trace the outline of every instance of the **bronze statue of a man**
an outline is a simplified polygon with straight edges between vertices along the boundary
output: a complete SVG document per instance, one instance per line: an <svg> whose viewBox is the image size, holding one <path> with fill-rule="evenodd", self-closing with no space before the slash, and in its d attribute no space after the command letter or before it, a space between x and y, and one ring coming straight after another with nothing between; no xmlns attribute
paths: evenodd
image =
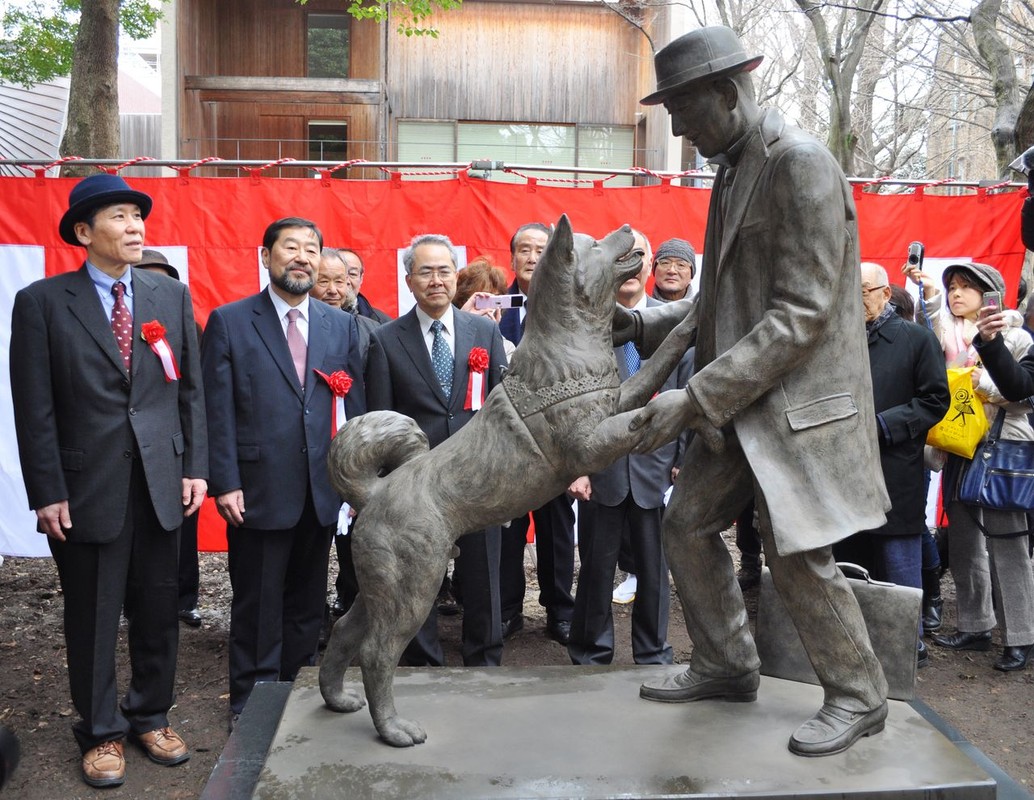
<svg viewBox="0 0 1034 800"><path fill-rule="evenodd" d="M829 150L770 110L758 107L749 73L763 59L748 56L732 30L706 26L677 39L655 54L658 90L641 101L646 105L665 104L674 134L686 137L704 157L719 165L710 203L698 299L643 312L634 319L638 343L646 353L674 322L677 312L697 314L696 371L686 388L658 395L631 424L644 434L638 451L652 449L687 427L697 430L663 521L664 544L695 648L687 671L641 686L641 697L662 702L684 702L714 698L747 702L756 699L760 664L730 555L720 534L754 497L772 579L793 619L825 692L823 707L790 737L789 750L805 757L842 752L860 738L884 729L887 685L853 593L832 559L831 544L856 532L882 526L889 503L880 468L862 312L856 215L849 185Z"/></svg>

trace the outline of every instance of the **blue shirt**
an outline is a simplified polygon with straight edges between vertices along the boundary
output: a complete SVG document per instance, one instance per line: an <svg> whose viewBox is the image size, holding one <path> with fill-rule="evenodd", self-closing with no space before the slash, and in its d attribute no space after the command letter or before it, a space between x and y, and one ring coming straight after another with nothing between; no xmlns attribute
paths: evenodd
<svg viewBox="0 0 1034 800"><path fill-rule="evenodd" d="M115 300L112 290L116 280L87 261L86 266L88 274L93 282L101 302L106 318L110 319L114 308ZM132 269L128 268L123 276L118 279L125 287L124 300L131 317L133 314L133 298Z"/></svg>

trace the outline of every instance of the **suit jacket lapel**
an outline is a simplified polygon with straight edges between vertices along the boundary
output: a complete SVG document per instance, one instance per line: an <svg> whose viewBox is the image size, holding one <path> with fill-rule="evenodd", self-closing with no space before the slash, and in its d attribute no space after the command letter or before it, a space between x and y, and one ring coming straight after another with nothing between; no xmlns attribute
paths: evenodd
<svg viewBox="0 0 1034 800"><path fill-rule="evenodd" d="M471 350L475 345L473 324L462 312L455 310L453 314L454 326L454 358L455 364L450 402L450 408L459 401L459 407L463 407L469 378L469 355Z"/></svg>
<svg viewBox="0 0 1034 800"><path fill-rule="evenodd" d="M327 309L322 307L314 301L310 300L309 305L308 336L307 359L306 366L307 372L305 390L305 399L308 400L316 384L323 379L316 375L314 370L322 364L329 344L331 323Z"/></svg>
<svg viewBox="0 0 1034 800"><path fill-rule="evenodd" d="M398 337L401 345L425 382L442 404L448 407L449 399L445 395L434 371L415 310L412 310L399 319Z"/></svg>
<svg viewBox="0 0 1034 800"><path fill-rule="evenodd" d="M261 291L253 308L254 315L253 324L259 336L266 346L273 358L274 362L297 395L301 399L302 393L283 329L271 300L266 291Z"/></svg>
<svg viewBox="0 0 1034 800"><path fill-rule="evenodd" d="M155 298L155 291L156 287L150 276L143 270L133 270L132 278L133 284L133 331L132 354L132 374L135 376L143 359L146 359L151 347L141 337L141 325L147 321L157 320L162 323Z"/></svg>
<svg viewBox="0 0 1034 800"><path fill-rule="evenodd" d="M76 279L68 290L70 294L69 309L112 362L127 378L128 376L111 327L110 319L106 318L95 287L84 265L76 274Z"/></svg>
<svg viewBox="0 0 1034 800"><path fill-rule="evenodd" d="M768 161L770 144L778 139L783 127L782 118L773 110L768 110L760 124L760 129L744 149L740 162L736 167L734 184L730 189L727 210L722 225L721 253L719 263L719 273L724 264L739 231L759 179Z"/></svg>

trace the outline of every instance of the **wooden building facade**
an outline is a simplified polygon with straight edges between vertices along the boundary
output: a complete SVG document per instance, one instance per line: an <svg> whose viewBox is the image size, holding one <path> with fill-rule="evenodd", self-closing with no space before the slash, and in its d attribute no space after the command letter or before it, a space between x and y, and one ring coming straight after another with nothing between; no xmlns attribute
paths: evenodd
<svg viewBox="0 0 1034 800"><path fill-rule="evenodd" d="M609 7L589 2L505 2L501 0L465 0L461 8L435 16L438 37L396 34L394 25L354 20L344 12L344 0L218 0L175 0L178 158L256 159L454 161L485 159L525 164L644 166L663 169L662 141L645 122L654 118L637 101L653 87L652 51L645 33Z"/></svg>

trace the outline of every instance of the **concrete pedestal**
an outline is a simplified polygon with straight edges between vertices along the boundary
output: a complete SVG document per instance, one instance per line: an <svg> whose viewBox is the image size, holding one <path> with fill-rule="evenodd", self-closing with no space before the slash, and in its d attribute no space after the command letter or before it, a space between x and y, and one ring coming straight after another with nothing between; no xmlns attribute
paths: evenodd
<svg viewBox="0 0 1034 800"><path fill-rule="evenodd" d="M892 701L886 730L837 756L814 759L795 757L785 747L790 733L822 704L819 687L763 677L757 703L737 704L709 701L671 706L640 700L637 689L644 679L679 667L555 667L472 669L400 669L396 681L397 704L402 715L420 721L429 735L426 744L396 750L378 740L367 709L351 715L326 710L319 693L317 669L304 669L291 690L257 779L258 759L245 753L247 740L260 727L271 728L269 693L259 693L248 708L203 796L207 798L395 798L697 798L726 797L781 798L996 798L995 780L908 703Z"/></svg>

